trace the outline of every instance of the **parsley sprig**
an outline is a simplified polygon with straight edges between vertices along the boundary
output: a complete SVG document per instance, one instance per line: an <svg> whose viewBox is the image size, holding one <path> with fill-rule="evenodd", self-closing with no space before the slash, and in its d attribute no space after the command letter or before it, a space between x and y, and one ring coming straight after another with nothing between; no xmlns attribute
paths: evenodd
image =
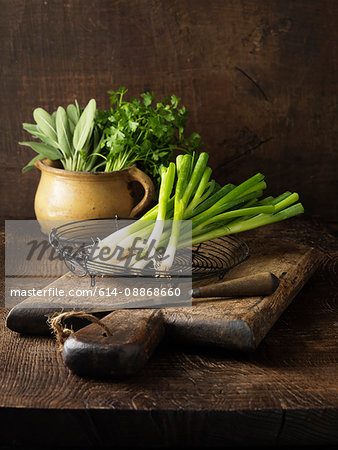
<svg viewBox="0 0 338 450"><path fill-rule="evenodd" d="M157 100L154 93L146 92L140 95L139 99L131 97L130 101L125 100L126 88L121 87L116 91L108 91L112 107L108 110L98 110L96 117L96 124L103 134L100 153L103 159L95 168L95 170L111 171L126 168L135 163L151 177L157 186L159 186L161 177L161 168L168 166L178 152L191 154L201 147L201 139L198 133L193 133L186 138L185 129L188 113L178 97L174 95L168 98Z"/></svg>

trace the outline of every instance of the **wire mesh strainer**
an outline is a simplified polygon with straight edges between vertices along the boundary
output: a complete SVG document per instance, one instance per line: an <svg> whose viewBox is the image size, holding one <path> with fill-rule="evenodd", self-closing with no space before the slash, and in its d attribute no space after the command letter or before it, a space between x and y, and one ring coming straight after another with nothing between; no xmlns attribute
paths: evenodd
<svg viewBox="0 0 338 450"><path fill-rule="evenodd" d="M99 261L90 260L90 252L97 239L102 239L114 231L119 230L123 223L127 224L125 220L114 218L115 219L86 220L67 223L52 230L49 237L50 244L62 257L68 269L76 275L81 276L90 275L93 281L96 275L116 276L126 276L125 268L116 265ZM246 243L236 236L227 236L205 242L193 247L191 255L187 258L187 252L177 251L175 258L173 270L176 277L190 277L194 280L199 280L211 277L217 277L221 278L232 268L244 261L249 255L249 249ZM154 269L145 271L138 269L128 268L128 277L139 276L137 277L147 276L151 273L155 276L161 275L168 276L169 274L164 272L160 273Z"/></svg>

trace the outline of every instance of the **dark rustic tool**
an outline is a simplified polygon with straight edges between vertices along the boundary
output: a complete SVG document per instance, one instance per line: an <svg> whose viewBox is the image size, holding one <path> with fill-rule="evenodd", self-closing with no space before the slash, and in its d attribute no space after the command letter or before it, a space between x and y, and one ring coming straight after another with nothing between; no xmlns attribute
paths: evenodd
<svg viewBox="0 0 338 450"><path fill-rule="evenodd" d="M114 311L101 320L111 332L111 336L98 325L94 323L83 328L73 334L65 341L62 353L65 364L74 372L80 375L102 377L112 376L117 378L133 374L143 367L161 340L164 334L164 321L161 310L138 309L140 310L124 310Z"/></svg>
<svg viewBox="0 0 338 450"><path fill-rule="evenodd" d="M212 284L212 283L205 286L194 288L191 293L193 298L210 297L232 297L263 296L272 294L277 288L279 284L279 279L273 274L269 272L262 272L264 273L255 274L250 276L234 279L220 283Z"/></svg>

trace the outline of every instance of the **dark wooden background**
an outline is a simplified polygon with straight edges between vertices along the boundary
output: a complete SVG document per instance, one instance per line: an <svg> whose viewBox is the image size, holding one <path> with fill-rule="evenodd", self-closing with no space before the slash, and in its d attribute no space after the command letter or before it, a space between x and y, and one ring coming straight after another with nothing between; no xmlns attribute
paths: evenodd
<svg viewBox="0 0 338 450"><path fill-rule="evenodd" d="M176 93L191 112L190 129L200 133L211 156L211 164L219 181L236 183L258 171L265 173L272 194L294 189L300 193L307 212L330 222L338 220L337 86L338 70L337 47L338 1L332 0L119 0L45 0L0 0L0 46L1 70L0 115L1 182L2 186L1 215L5 218L33 218L33 199L39 176L36 170L22 176L21 168L34 154L16 143L26 137L21 128L21 122L32 122L32 110L39 105L51 111L59 105L65 105L77 98L82 105L92 97L96 98L100 107L107 107L109 101L106 91L124 84L134 96L145 90L153 90L160 96Z"/></svg>

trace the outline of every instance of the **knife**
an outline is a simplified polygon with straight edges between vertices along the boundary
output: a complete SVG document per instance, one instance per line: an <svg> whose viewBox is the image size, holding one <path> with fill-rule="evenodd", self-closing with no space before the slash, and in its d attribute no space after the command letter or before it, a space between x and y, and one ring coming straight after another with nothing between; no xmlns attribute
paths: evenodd
<svg viewBox="0 0 338 450"><path fill-rule="evenodd" d="M232 297L258 296L269 295L277 288L279 281L277 277L269 272L264 272L214 284L210 283L210 279L208 285L193 289L190 293L193 299L193 305L197 301L207 301L206 297L213 297L217 298ZM56 304L43 300L39 303L33 303L28 300L26 300L16 306L9 312L6 323L7 327L16 332L28 334L38 334L43 335L51 333L47 323L47 318L56 312L78 310L82 310L85 308L74 305ZM111 312L113 308L104 308L93 305L88 312L101 318ZM153 300L149 300L149 305L147 305L144 299L141 306L153 309L162 305L155 305ZM73 328L77 329L81 327L85 322L74 319L72 322ZM119 305L116 304L114 309L119 309ZM137 302L135 302L135 308L137 308Z"/></svg>

